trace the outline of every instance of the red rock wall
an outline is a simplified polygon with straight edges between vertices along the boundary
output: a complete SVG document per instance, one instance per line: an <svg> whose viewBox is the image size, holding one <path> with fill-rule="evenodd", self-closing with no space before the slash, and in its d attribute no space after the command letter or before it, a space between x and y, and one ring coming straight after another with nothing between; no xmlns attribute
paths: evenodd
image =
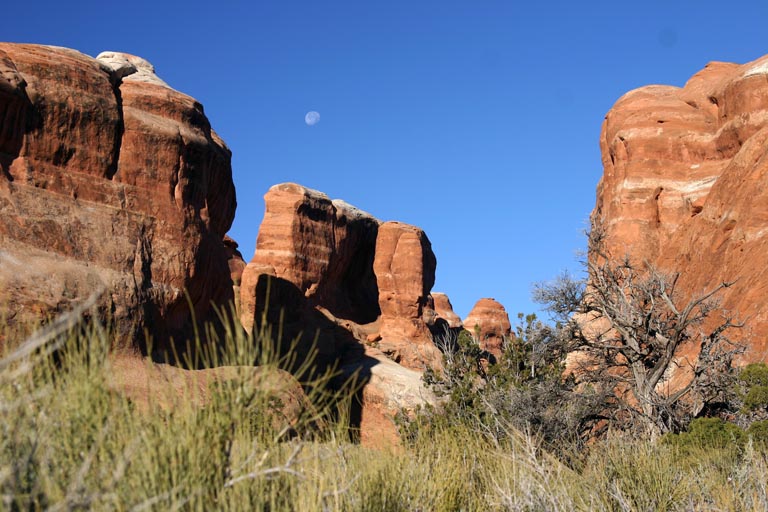
<svg viewBox="0 0 768 512"><path fill-rule="evenodd" d="M198 101L174 90L158 79L149 63L134 56L110 53L98 60L72 50L43 46L0 43L0 299L15 322L23 322L69 309L69 305L105 285L107 290L100 303L101 310L111 315L119 332L137 344L145 327L150 329L159 348L172 336L179 338L191 333L191 316L185 290L200 321L210 319L210 301L221 305L234 298L223 238L233 219L236 205L229 150L212 130Z"/></svg>
<svg viewBox="0 0 768 512"><path fill-rule="evenodd" d="M597 203L592 215L593 223L601 222L607 228L609 248L614 256L629 254L636 261L648 260L665 270L681 272L681 288L689 298L724 281L736 280L735 285L722 293L722 307L736 313L747 322L746 328L733 334L749 344L746 360L765 360L768 355L768 210L768 60L768 56L744 65L711 63L691 78L683 88L655 86L641 88L624 95L607 114L601 136L604 173L597 190Z"/></svg>

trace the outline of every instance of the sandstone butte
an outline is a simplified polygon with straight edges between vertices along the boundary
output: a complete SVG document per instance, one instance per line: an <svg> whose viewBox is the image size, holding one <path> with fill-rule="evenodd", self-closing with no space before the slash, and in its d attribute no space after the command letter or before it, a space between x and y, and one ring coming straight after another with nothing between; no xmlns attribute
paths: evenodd
<svg viewBox="0 0 768 512"><path fill-rule="evenodd" d="M722 307L747 323L743 329L729 332L731 336L744 342L748 346L742 362L766 360L768 353L768 175L768 56L743 65L713 62L697 73L682 88L656 85L633 90L620 98L605 117L600 140L604 173L597 189L597 202L591 218L593 225L602 224L607 234L607 245L613 256L629 254L635 262L647 261L667 272L680 272L681 299L686 300L725 281L735 282L720 295ZM686 347L686 353L695 354L698 347Z"/></svg>
<svg viewBox="0 0 768 512"><path fill-rule="evenodd" d="M265 196L266 210L253 259L246 264L235 241L226 236L237 208L228 147L211 128L201 104L163 82L144 58L108 51L94 58L70 49L36 45L0 43L0 315L8 325L24 325L64 313L99 289L98 316L111 319L119 342L129 347L114 358L115 385L137 401L159 387L136 385L150 374L156 383L167 381L172 402L184 396L183 389L196 386L192 373L164 365L148 370L140 356L149 356L159 363L206 322L216 321L215 308L234 306L245 330L263 329L265 320L283 326L283 341L296 336L298 362L316 347L319 363L341 367L345 375L360 374L364 384L361 405L352 415L365 443L395 442L394 414L436 400L420 381L421 369L441 363L434 337L462 327L445 294L431 294L437 262L426 233L412 225L381 221L352 206L296 184L275 185ZM206 382L230 375L223 370L197 374ZM145 332L151 333L151 353Z"/></svg>

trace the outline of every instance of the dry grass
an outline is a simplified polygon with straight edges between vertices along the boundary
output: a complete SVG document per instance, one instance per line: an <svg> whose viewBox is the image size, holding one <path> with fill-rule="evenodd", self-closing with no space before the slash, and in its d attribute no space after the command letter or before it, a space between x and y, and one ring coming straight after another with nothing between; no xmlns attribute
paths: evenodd
<svg viewBox="0 0 768 512"><path fill-rule="evenodd" d="M371 450L348 442L342 422L327 422L318 431L318 410L290 425L303 435L286 441L285 423L274 422L275 395L246 372L234 372L223 384L212 387L199 407L145 407L116 389L108 351L109 333L95 325L51 338L13 361L4 358L0 381L0 509L105 510L189 510L416 511L493 510L546 511L768 510L766 453L750 445L744 450L689 448L682 452L673 446L619 438L592 446L575 470L544 451L534 438L512 431L500 443L468 426L432 430L398 451ZM257 340L229 336L222 361L235 366L253 358ZM59 343L56 358L45 349ZM263 365L277 364L263 359Z"/></svg>

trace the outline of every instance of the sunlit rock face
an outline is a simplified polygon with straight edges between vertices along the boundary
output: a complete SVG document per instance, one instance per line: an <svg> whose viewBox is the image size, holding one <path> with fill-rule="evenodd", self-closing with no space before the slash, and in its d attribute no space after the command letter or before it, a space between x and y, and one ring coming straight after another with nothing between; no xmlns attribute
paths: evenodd
<svg viewBox="0 0 768 512"><path fill-rule="evenodd" d="M685 300L725 281L736 281L721 296L721 307L735 313L748 324L732 335L749 343L744 360L764 360L768 354L768 155L768 55L748 64L711 63L692 77L684 87L650 86L631 91L622 97L607 114L601 134L601 145L604 174L597 188L597 203L592 215L592 224L602 224L608 233L607 245L614 257L629 254L635 262L648 261L669 272L680 272L681 299Z"/></svg>
<svg viewBox="0 0 768 512"><path fill-rule="evenodd" d="M397 222L387 222L381 225L377 239L376 256L373 266L379 289L379 304L381 311L381 336L380 349L408 368L423 369L428 365L435 366L440 364L440 353L435 346L428 325L434 315L430 301L429 293L435 281L436 259L429 240L422 229Z"/></svg>
<svg viewBox="0 0 768 512"><path fill-rule="evenodd" d="M507 312L502 304L492 298L482 298L475 305L463 322L465 328L470 331L480 344L481 349L489 352L498 358L502 354L504 340L511 335L511 323Z"/></svg>
<svg viewBox="0 0 768 512"><path fill-rule="evenodd" d="M234 298L226 248L222 241L233 220L236 204L228 148L212 129L200 104L194 99L170 88L144 59L110 51L97 60L73 50L55 47L4 43L0 45L0 304L12 322L28 322L66 310L101 287L106 290L98 302L100 311L111 318L119 334L139 349L145 328L150 328L157 351L168 350L171 337L180 340L192 334L193 315L200 323L213 318L211 305L224 305Z"/></svg>

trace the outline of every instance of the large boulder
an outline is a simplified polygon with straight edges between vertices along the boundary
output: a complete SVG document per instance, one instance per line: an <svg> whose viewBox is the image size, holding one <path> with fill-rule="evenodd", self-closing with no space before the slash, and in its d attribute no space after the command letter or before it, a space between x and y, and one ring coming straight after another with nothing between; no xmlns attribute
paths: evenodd
<svg viewBox="0 0 768 512"><path fill-rule="evenodd" d="M400 441L396 418L400 415L413 416L420 408L437 403L437 398L423 381L421 372L407 368L394 362L379 350L371 347L366 347L364 354L358 359L341 367L342 374L357 392L357 400L352 401L350 415L352 429L358 429L360 442L366 446L381 448L397 445Z"/></svg>
<svg viewBox="0 0 768 512"><path fill-rule="evenodd" d="M109 384L112 390L127 398L142 414L157 414L158 410L178 412L203 408L209 405L218 387L229 382L252 392L264 407L260 410L275 432L289 432L297 427L308 428L312 425L302 424L302 418L311 417L315 412L314 407L297 380L287 372L272 367L228 366L191 370L160 363L154 363L150 360L114 352L108 359Z"/></svg>
<svg viewBox="0 0 768 512"><path fill-rule="evenodd" d="M150 63L135 56L110 52L95 59L73 50L54 47L2 43L0 47L0 305L6 318L21 324L60 312L98 289L106 289L99 302L100 312L110 318L120 335L142 350L144 328L150 328L157 353L170 350L169 339L183 340L193 333L192 318L202 322L213 319L211 304L224 306L234 298L226 248L222 241L233 220L236 204L228 148L211 128L200 103L170 87L156 76Z"/></svg>
<svg viewBox="0 0 768 512"><path fill-rule="evenodd" d="M637 263L649 262L668 272L681 272L678 288L684 301L725 281L736 281L721 294L721 307L746 320L746 327L730 334L747 342L746 360L764 360L768 347L768 272L768 155L768 56L747 64L711 63L691 78L683 88L655 86L645 87L625 94L606 115L601 137L604 173L597 190L597 203L591 221L607 230L606 247L616 258L628 254Z"/></svg>

